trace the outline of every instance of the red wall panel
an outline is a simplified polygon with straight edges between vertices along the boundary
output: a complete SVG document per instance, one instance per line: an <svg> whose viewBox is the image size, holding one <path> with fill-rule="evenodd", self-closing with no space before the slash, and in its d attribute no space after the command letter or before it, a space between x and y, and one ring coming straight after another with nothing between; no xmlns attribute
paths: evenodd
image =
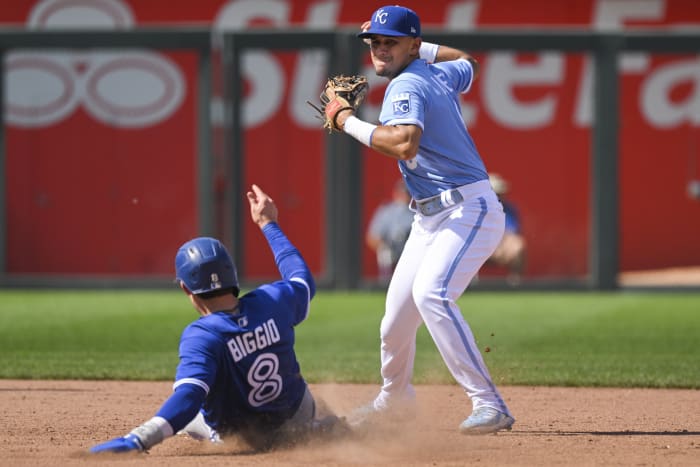
<svg viewBox="0 0 700 467"><path fill-rule="evenodd" d="M189 79L183 101L178 111L165 121L146 128L119 128L91 117L81 105L55 124L37 129L9 127L7 134L8 155L6 163L8 236L7 270L14 273L113 274L156 274L171 275L173 270L173 253L179 245L197 233L196 188L196 161L194 81ZM173 53L168 56L183 71L194 74L197 59L192 53Z"/></svg>
<svg viewBox="0 0 700 467"><path fill-rule="evenodd" d="M174 248L196 232L195 56L175 52L165 54L184 79L184 99L165 120L135 128L112 124L97 108L82 103L54 122L34 126L15 123L16 111L7 122L8 271L15 272L139 274L171 274ZM511 198L519 205L529 246L528 276L585 275L588 267L592 87L590 62L579 54L509 54L503 51L477 55L482 64L482 75L463 102L470 130L489 170L502 174L511 184ZM620 227L621 267L628 270L700 264L700 201L687 196L688 182L700 179L698 144L700 117L700 69L696 56L634 54L620 62ZM308 54L252 52L245 67L247 82L244 182L261 184L280 204L282 225L318 274L324 265L325 173L323 135L303 101L316 97L326 70L323 60ZM253 0L183 2L119 0L18 0L2 7L0 22L42 29L68 23L114 25L122 28L158 24L201 24L232 29L260 26L332 28L338 25L359 26L380 3L373 1L311 0L262 2ZM523 2L516 0L435 0L427 8L425 2L405 1L421 15L424 26L460 32L483 26L565 26L606 29L677 24L700 25L700 3L693 0L588 0ZM365 227L375 206L387 198L398 173L395 162L368 149L364 151L363 223ZM255 227L244 217L245 257L239 259L250 277L268 277L276 270ZM66 83L83 86L100 57L72 58ZM365 119L376 118L385 83L372 77L372 91L364 107ZM371 251L363 250L364 273L371 277L376 271ZM102 84L115 86L119 71ZM373 75L367 60L363 73Z"/></svg>

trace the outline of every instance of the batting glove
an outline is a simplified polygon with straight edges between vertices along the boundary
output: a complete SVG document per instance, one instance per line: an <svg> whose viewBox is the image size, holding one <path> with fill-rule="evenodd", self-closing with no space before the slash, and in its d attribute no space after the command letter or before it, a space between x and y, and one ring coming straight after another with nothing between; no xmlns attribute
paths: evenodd
<svg viewBox="0 0 700 467"><path fill-rule="evenodd" d="M131 433L123 437L116 438L106 442L93 446L90 450L91 453L97 453L108 452L119 453L133 451L143 451L145 450L141 441L136 435Z"/></svg>

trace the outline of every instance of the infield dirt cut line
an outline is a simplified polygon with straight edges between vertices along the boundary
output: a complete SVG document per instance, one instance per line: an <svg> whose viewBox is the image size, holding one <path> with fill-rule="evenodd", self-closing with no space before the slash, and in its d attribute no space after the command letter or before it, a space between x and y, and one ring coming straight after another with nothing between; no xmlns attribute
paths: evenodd
<svg viewBox="0 0 700 467"><path fill-rule="evenodd" d="M22 466L154 466L248 465L253 466L423 466L504 465L697 465L700 458L700 390L613 389L526 387L502 387L501 392L517 420L512 431L484 436L463 436L456 427L471 412L468 400L457 386L417 385L419 407L417 420L399 426L387 427L361 436L327 442L314 442L293 448L257 454L235 439L228 439L224 445L214 446L177 436L153 448L149 454L86 455L89 446L123 434L152 416L171 391L171 382L71 381L0 380L0 409L4 429L0 431L0 453L3 465ZM366 385L320 384L310 386L318 401L338 414L343 415L372 399L379 387Z"/></svg>

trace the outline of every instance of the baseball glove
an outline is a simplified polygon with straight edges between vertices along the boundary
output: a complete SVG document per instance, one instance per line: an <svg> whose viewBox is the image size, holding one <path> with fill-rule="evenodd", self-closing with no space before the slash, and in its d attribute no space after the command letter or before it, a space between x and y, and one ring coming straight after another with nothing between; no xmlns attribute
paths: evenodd
<svg viewBox="0 0 700 467"><path fill-rule="evenodd" d="M368 91L369 87L366 76L358 75L348 76L340 75L332 77L328 80L320 96L320 107L308 101L306 102L319 113L319 117L323 122L323 127L330 131L341 131L336 122L338 113L346 109L356 110L360 106Z"/></svg>

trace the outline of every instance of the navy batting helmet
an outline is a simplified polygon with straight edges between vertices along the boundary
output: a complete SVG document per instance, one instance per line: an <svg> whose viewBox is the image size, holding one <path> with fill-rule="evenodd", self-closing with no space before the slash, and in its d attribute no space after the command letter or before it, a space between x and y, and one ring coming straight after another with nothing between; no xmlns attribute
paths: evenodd
<svg viewBox="0 0 700 467"><path fill-rule="evenodd" d="M178 251L175 259L176 279L180 281L194 294L200 294L221 289L233 288L238 289L237 271L230 255L222 243L217 239L206 237L200 237L189 241L182 245Z"/></svg>

